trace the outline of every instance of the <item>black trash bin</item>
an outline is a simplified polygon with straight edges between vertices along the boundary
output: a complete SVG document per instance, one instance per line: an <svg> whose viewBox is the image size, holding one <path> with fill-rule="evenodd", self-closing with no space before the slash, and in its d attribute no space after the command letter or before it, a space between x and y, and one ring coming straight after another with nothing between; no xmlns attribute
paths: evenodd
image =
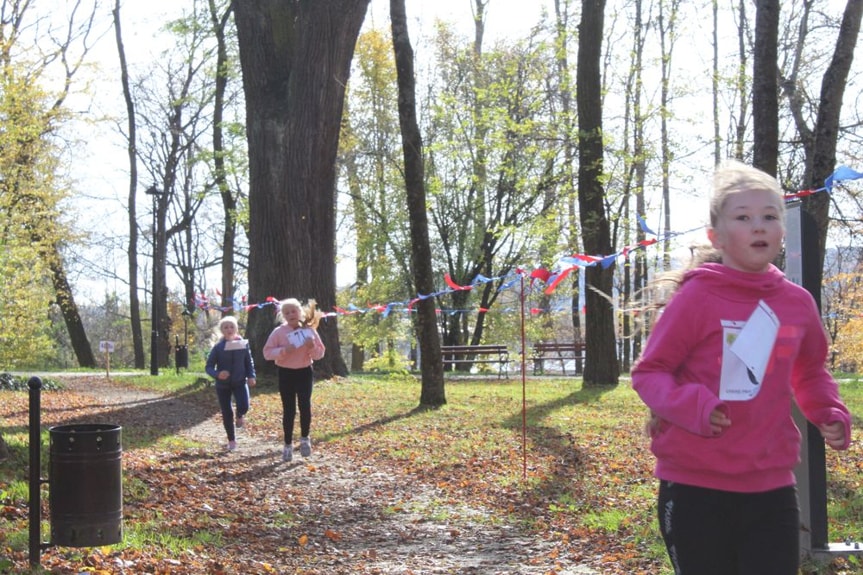
<svg viewBox="0 0 863 575"><path fill-rule="evenodd" d="M183 345L177 345L175 353L175 364L176 368L189 368L189 362L188 351L187 346Z"/></svg>
<svg viewBox="0 0 863 575"><path fill-rule="evenodd" d="M122 507L121 426L106 424L75 424L56 426L49 428L50 442L50 460L49 495L51 526L51 544L74 547L89 547L120 543L122 539Z"/></svg>

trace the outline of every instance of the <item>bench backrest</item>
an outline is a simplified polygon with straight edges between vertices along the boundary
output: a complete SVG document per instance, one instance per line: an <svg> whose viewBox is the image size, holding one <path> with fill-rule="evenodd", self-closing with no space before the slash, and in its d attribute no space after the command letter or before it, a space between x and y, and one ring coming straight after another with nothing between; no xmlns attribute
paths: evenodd
<svg viewBox="0 0 863 575"><path fill-rule="evenodd" d="M582 342L539 342L534 345L534 349L541 352L558 351L584 351L586 345Z"/></svg>

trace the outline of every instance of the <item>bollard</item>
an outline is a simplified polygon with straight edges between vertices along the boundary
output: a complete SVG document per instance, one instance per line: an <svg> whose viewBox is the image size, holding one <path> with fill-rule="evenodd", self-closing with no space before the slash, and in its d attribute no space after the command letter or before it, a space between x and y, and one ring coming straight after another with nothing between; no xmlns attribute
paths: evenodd
<svg viewBox="0 0 863 575"><path fill-rule="evenodd" d="M86 547L114 544L122 541L122 511L121 426L106 424L72 424L49 428L50 440L50 461L49 492L51 523L51 545Z"/></svg>
<svg viewBox="0 0 863 575"><path fill-rule="evenodd" d="M41 478L41 396L42 382L39 377L34 376L28 380L29 394L29 529L29 559L32 570L40 565L42 545L41 538L41 486L43 482Z"/></svg>

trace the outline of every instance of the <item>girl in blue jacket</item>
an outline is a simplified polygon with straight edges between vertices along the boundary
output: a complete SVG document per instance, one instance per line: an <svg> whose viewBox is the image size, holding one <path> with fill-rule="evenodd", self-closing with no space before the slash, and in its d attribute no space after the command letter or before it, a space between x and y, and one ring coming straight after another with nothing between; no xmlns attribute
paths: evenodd
<svg viewBox="0 0 863 575"><path fill-rule="evenodd" d="M206 364L206 372L215 379L215 388L222 415L223 423L228 439L227 450L233 452L237 447L235 429L244 427L244 418L249 410L250 402L249 386L255 386L256 382L255 370L248 342L240 336L237 321L233 316L225 316L219 323L219 330L222 336L210 351ZM236 405L236 421L232 407L232 397Z"/></svg>

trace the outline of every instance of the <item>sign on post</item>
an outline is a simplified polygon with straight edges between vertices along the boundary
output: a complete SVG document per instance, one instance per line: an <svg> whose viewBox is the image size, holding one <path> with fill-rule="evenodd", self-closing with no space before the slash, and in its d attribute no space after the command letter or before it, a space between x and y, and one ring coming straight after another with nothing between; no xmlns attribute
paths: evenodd
<svg viewBox="0 0 863 575"><path fill-rule="evenodd" d="M114 350L114 341L99 341L99 351L105 354L106 378L110 378L110 355Z"/></svg>

